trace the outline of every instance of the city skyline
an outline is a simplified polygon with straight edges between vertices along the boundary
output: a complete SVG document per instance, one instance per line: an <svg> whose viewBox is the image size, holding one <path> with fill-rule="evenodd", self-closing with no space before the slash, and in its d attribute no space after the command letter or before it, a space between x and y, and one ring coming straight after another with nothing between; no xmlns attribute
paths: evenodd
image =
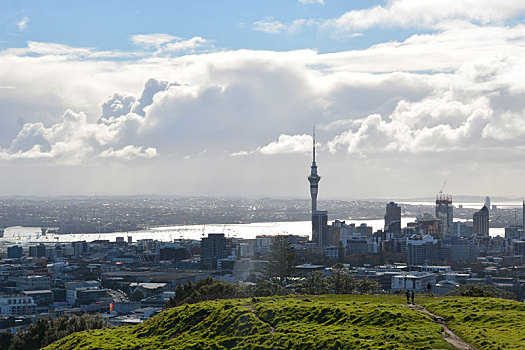
<svg viewBox="0 0 525 350"><path fill-rule="evenodd" d="M315 124L317 156L324 180L318 199L433 197L447 180L446 193L464 195L521 197L525 194L523 157L525 149L525 79L520 64L525 58L525 5L511 1L421 1L407 0L346 2L325 0L204 3L158 2L154 8L138 1L127 2L125 7L116 2L16 2L1 4L0 36L0 195L132 195L137 194L257 196L307 198L305 184L312 147L311 127Z"/></svg>

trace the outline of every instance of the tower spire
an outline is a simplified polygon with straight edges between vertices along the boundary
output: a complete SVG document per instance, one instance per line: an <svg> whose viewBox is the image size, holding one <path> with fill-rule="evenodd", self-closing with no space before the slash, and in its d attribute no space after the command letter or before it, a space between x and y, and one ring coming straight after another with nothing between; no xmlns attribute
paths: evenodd
<svg viewBox="0 0 525 350"><path fill-rule="evenodd" d="M316 151L315 132L315 124L313 127L313 163L314 165L316 161L315 159Z"/></svg>

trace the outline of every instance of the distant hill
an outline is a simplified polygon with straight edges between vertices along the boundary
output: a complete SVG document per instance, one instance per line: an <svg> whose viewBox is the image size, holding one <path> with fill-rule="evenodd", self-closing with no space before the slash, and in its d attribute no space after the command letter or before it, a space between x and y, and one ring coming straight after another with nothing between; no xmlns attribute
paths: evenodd
<svg viewBox="0 0 525 350"><path fill-rule="evenodd" d="M46 349L367 349L453 349L457 347L467 349L472 345L479 349L525 349L525 317L525 304L504 299L459 297L443 298L416 297L417 306L407 306L404 296L386 295L331 295L325 296L275 297L210 301L169 309L140 325L88 331L73 334L50 345ZM456 339L454 333L458 335L471 345Z"/></svg>

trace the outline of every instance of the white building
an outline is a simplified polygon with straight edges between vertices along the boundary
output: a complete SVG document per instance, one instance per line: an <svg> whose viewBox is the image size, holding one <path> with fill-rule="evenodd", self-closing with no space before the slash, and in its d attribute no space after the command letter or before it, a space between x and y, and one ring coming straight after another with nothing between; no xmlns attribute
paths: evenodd
<svg viewBox="0 0 525 350"><path fill-rule="evenodd" d="M415 292L419 292L426 291L426 287L429 282L433 287L436 283L436 275L432 273L420 272L406 272L392 277L391 288L393 291L400 290L414 290Z"/></svg>
<svg viewBox="0 0 525 350"><path fill-rule="evenodd" d="M30 297L23 295L13 295L9 296L0 296L0 315L11 315L15 316L30 315L35 314L37 306L32 297Z"/></svg>
<svg viewBox="0 0 525 350"><path fill-rule="evenodd" d="M16 284L18 289L21 291L37 290L41 290L50 289L50 285L51 281L49 276L40 276L34 275L32 276L22 276L11 278Z"/></svg>

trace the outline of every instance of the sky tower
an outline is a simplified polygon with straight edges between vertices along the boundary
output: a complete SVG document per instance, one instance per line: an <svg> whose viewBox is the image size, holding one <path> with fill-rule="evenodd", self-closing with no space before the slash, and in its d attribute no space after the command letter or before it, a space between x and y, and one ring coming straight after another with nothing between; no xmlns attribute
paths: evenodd
<svg viewBox="0 0 525 350"><path fill-rule="evenodd" d="M328 216L327 211L321 211L317 210L317 204L318 184L321 178L317 173L317 167L315 157L315 130L314 128L313 137L313 159L311 167L311 172L308 178L310 185L310 191L312 203L312 241L320 248L324 247L324 243L328 237L328 228L327 224Z"/></svg>
<svg viewBox="0 0 525 350"><path fill-rule="evenodd" d="M309 178L308 176L308 180L310 183L310 189L312 204L312 216L317 210L317 200L318 188L318 184L321 178L317 173L317 168L315 156L316 155L315 136L315 130L314 128L313 137L313 159L311 167L311 172Z"/></svg>

